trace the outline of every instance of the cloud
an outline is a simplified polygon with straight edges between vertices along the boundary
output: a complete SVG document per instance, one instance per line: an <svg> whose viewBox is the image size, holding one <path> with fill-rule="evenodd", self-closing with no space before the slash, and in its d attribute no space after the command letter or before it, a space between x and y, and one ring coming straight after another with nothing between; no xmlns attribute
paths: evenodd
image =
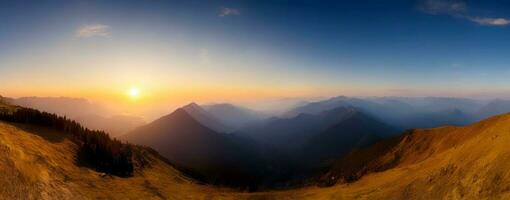
<svg viewBox="0 0 510 200"><path fill-rule="evenodd" d="M510 20L503 18L490 18L472 17L474 18L470 18L470 20L477 23L481 25L494 26L504 26L510 24Z"/></svg>
<svg viewBox="0 0 510 200"><path fill-rule="evenodd" d="M222 17L233 15L240 15L240 11L238 9L234 8L223 7L220 11L219 16Z"/></svg>
<svg viewBox="0 0 510 200"><path fill-rule="evenodd" d="M97 36L106 37L110 36L110 27L106 25L100 24L88 24L90 25L85 25L80 27L76 32L76 37L85 38Z"/></svg>
<svg viewBox="0 0 510 200"><path fill-rule="evenodd" d="M510 19L502 18L493 18L470 15L468 11L468 7L465 1L461 0L424 0L420 3L419 7L423 12L434 15L450 15L458 18L465 19L478 24L488 26L505 26L510 24Z"/></svg>

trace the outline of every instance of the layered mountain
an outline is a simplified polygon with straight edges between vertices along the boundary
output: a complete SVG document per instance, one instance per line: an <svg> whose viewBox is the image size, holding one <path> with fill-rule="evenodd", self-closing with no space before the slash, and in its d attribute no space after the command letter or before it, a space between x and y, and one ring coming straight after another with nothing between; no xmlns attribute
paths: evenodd
<svg viewBox="0 0 510 200"><path fill-rule="evenodd" d="M133 165L132 174L128 176L120 176L99 170L83 159L89 157L96 159L110 159L106 152L94 155L90 155L88 151L82 151L84 143L87 139L75 136L80 129L72 128L75 124L51 114L9 105L0 100L0 185L0 199L205 199L224 196L226 192L232 197L239 195L232 189L207 186L189 177L189 174L182 172L190 170L169 162L152 149L125 144L123 149L130 149L131 154L127 157ZM114 143L105 136L96 137L95 132L89 131L89 138L95 138L96 142L95 148L101 149L102 144L109 144L105 146L116 146L120 143ZM58 124L66 124L65 128L60 130ZM122 159L115 158L113 163L120 163ZM16 121L18 122L8 122L4 120ZM15 119L8 116L15 115Z"/></svg>
<svg viewBox="0 0 510 200"><path fill-rule="evenodd" d="M204 109L200 106L195 103L191 103L181 108L184 110L194 119L201 124L217 132L223 133L227 133L233 130L233 128L228 126L224 122L217 118L212 114Z"/></svg>
<svg viewBox="0 0 510 200"><path fill-rule="evenodd" d="M351 151L356 148L365 147L383 139L389 137L398 133L398 130L380 121L369 115L353 110L348 117L323 131L315 135L310 139L306 143L301 149L300 157L305 158L310 163L327 161L328 160L334 160Z"/></svg>
<svg viewBox="0 0 510 200"><path fill-rule="evenodd" d="M510 112L510 100L505 100L497 99L491 101L485 105L477 111L477 118L479 119L483 119L491 116L498 115L508 112Z"/></svg>
<svg viewBox="0 0 510 200"><path fill-rule="evenodd" d="M339 107L351 106L356 107L390 125L401 128L402 130L412 128L426 128L447 125L465 125L475 121L477 118L477 111L482 108L483 104L477 101L469 99L459 98L431 97L418 98L402 97L379 97L359 98L341 96L322 101L313 102L289 111L285 116L290 117L295 116L301 113L311 114L315 114Z"/></svg>
<svg viewBox="0 0 510 200"><path fill-rule="evenodd" d="M247 150L244 144L233 139L229 135L217 132L199 122L188 110L192 112L197 112L196 105L192 104L178 109L172 113L144 126L140 127L120 138L132 143L152 147L172 162L193 170L197 176L202 177L204 181L223 184L247 184L251 182L255 183L259 177L259 171L262 171L262 165L254 154Z"/></svg>
<svg viewBox="0 0 510 200"><path fill-rule="evenodd" d="M193 170L163 158L156 152L148 148L118 143L93 131L83 130L64 118L8 105L2 102L0 97L0 112L9 114L1 115L0 126L0 179L0 199L7 199L506 199L510 197L510 175L507 171L510 166L510 151L507 147L510 142L510 114L496 116L465 127L448 126L429 129L413 129L400 136L387 139L353 151L336 159L335 165L318 179L306 180L310 184L316 182L327 187L305 186L300 188L278 191L274 190L250 193L222 187L201 184L189 176L200 178ZM112 159L114 165L118 160L101 153L82 150L91 142L103 147L125 147L118 150L124 151L129 148L132 153L130 157L133 165L132 172L129 176L121 176L105 169L102 163ZM223 143L229 140L229 136L220 140L213 136L205 136L192 132L204 132L208 134L219 134L195 121L188 113L181 109L161 119L163 121L170 119L176 123L153 123L163 128L164 124L174 127L191 128L191 132L180 132L184 135L205 137L223 146L231 146ZM367 124L380 124L368 115L354 115L346 119ZM217 147L213 144L195 138L178 140L207 146L213 149ZM339 139L331 139L331 135L340 131L325 131L317 135L325 138L320 144ZM343 130L354 128L347 124L358 124L351 122L344 125L338 124L333 127ZM229 168L236 178L242 177L235 170L239 165ZM75 132L92 133L88 139ZM230 178L224 174L216 174L218 179ZM95 159L100 159L100 163L89 163ZM385 130L384 126L373 130ZM96 156L85 156L91 152ZM332 147L341 146L339 142ZM11 113L17 117L10 118ZM110 151L114 156L116 151Z"/></svg>
<svg viewBox="0 0 510 200"><path fill-rule="evenodd" d="M314 143L308 140L314 140L319 141L321 137L327 137L337 135L341 135L345 136L350 135L355 136L351 139L358 138L362 138L364 134L368 134L379 135L381 138L390 135L389 129L383 129L376 131L372 128L380 128L383 123L354 107L346 106L324 111L318 114L309 114L301 113L294 117L286 118L272 118L261 124L243 129L241 134L244 134L258 141L271 147L275 147L281 150L292 152L297 150L307 143ZM348 149L357 145L358 140L345 140L338 138L340 140L332 140L333 143L338 142L349 143L353 145L344 146ZM372 119L370 122L356 119ZM334 137L328 139L335 139Z"/></svg>
<svg viewBox="0 0 510 200"><path fill-rule="evenodd" d="M226 103L221 104L214 104L203 106L206 111L216 118L223 122L229 126L237 129L260 121L266 117L266 116L256 111Z"/></svg>
<svg viewBox="0 0 510 200"><path fill-rule="evenodd" d="M368 198L385 199L437 199L453 197L463 199L499 199L509 197L510 177L506 170L510 165L510 151L507 147L510 142L510 113L490 118L465 127L455 127L451 126L429 129L419 129L411 130L401 136L378 143L368 148L353 151L338 162L334 168L321 179L326 183L349 183L348 185L342 184L335 186L338 190L342 188L359 188L358 195L362 195ZM380 188L374 192L369 192L370 188Z"/></svg>

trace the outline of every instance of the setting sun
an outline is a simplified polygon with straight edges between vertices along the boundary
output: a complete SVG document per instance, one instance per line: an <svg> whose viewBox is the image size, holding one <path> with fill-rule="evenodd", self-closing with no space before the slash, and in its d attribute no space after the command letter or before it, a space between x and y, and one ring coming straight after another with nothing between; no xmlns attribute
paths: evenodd
<svg viewBox="0 0 510 200"><path fill-rule="evenodd" d="M135 98L139 97L140 93L140 91L137 87L133 87L129 89L128 94L131 98Z"/></svg>

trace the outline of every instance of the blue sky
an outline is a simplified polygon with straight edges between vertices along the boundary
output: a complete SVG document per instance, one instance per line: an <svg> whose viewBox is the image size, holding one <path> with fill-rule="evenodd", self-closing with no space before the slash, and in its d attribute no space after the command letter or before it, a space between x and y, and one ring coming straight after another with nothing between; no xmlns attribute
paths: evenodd
<svg viewBox="0 0 510 200"><path fill-rule="evenodd" d="M104 1L75 0L71 1L0 1L0 86L0 93L12 96L41 95L47 96L64 95L94 97L90 93L98 89L107 94L136 85L161 95L168 91L197 98L213 94L196 95L190 94L217 90L218 95L237 97L249 92L269 96L397 95L402 96L509 96L510 72L508 53L510 29L510 2L443 0L395 1L210 1Z"/></svg>

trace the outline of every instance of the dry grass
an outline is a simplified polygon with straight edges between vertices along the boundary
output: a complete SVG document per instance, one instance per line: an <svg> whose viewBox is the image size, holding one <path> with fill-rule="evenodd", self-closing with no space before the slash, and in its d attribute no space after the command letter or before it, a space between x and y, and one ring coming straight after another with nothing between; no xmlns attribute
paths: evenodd
<svg viewBox="0 0 510 200"><path fill-rule="evenodd" d="M76 166L75 161L76 145L66 138L59 140L50 139L60 134L47 130L32 131L29 127L16 126L0 122L0 186L0 199L193 199L205 197L213 192L217 194L230 191L230 190L196 184L176 170L159 160L154 159L153 167L147 169L131 178L124 178L105 176L90 169Z"/></svg>
<svg viewBox="0 0 510 200"><path fill-rule="evenodd" d="M67 139L50 140L56 133L46 130L33 130L0 122L0 195L0 199L253 199L411 199L510 199L510 115L496 117L467 127L458 128L450 127L415 131L412 137L398 144L397 148L403 156L397 166L384 172L368 174L358 181L348 184L340 184L326 188L310 187L284 191L249 193L237 192L229 189L197 184L184 176L177 170L156 159L152 164L153 168L148 168L131 178L105 177L90 169L77 167L74 163L76 146Z"/></svg>

